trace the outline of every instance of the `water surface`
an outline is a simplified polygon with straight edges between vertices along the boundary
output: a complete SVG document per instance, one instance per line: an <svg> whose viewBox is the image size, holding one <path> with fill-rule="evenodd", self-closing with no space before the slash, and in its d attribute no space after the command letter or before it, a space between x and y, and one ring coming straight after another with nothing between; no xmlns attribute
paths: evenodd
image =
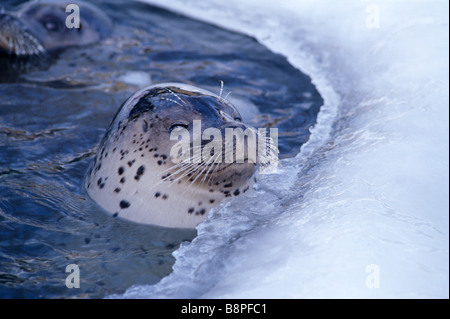
<svg viewBox="0 0 450 319"><path fill-rule="evenodd" d="M192 240L197 232L140 225L111 218L89 199L82 188L82 179L92 160L99 142L121 103L136 90L151 83L166 82L184 82L219 93L221 80L225 83L224 95L231 92L228 98L242 111L244 120L257 127L278 127L279 133L280 158L295 156L303 143L307 141L323 101L307 76L291 66L284 57L273 53L252 38L178 15L149 5L116 0L93 1L114 20L114 33L100 44L81 48L70 48L44 61L22 61L19 66L7 56L0 56L0 177L0 298L56 298L79 297L94 298L124 291L134 284L154 284L171 272L174 259L172 252L184 241ZM81 274L81 289L67 289L65 267L70 264L78 264ZM21 1L8 1L1 5L10 10Z"/></svg>

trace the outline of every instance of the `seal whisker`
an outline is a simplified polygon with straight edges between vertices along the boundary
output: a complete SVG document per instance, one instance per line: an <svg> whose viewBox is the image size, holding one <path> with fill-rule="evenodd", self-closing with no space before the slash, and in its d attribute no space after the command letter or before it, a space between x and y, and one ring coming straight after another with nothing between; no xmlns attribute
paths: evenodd
<svg viewBox="0 0 450 319"><path fill-rule="evenodd" d="M233 91L229 91L226 95L224 99L227 100L229 96L232 92Z"/></svg>
<svg viewBox="0 0 450 319"><path fill-rule="evenodd" d="M198 172L197 176L193 179L188 187L189 187L193 184L194 184L204 171L208 168L208 164L211 164L209 163L215 159L212 157L206 162L202 162L200 166L198 167L202 169L200 172Z"/></svg>
<svg viewBox="0 0 450 319"><path fill-rule="evenodd" d="M181 174L189 170L194 166L198 164L194 163L183 163L185 164L180 167L178 167L178 168L174 173L173 171L172 176L174 176L178 174ZM177 177L176 181L177 180L183 177L184 175Z"/></svg>
<svg viewBox="0 0 450 319"><path fill-rule="evenodd" d="M172 99L166 97L162 97L161 100L167 100L177 104L177 105L182 106L183 106L183 105L179 103L179 102Z"/></svg>
<svg viewBox="0 0 450 319"><path fill-rule="evenodd" d="M204 165L199 165L197 164L192 170L183 176L179 177L179 179L180 179L190 174L197 173L198 169ZM198 177L201 173L198 173L194 180L192 177L188 180L191 182L187 186L183 191L183 193L187 191L197 179Z"/></svg>
<svg viewBox="0 0 450 319"><path fill-rule="evenodd" d="M197 164L196 161L196 160L200 159L201 162L201 153L199 154L196 152L194 152L194 155L191 159L190 157L173 166L174 167L169 167L169 168L163 171L164 172L168 172L166 171L173 170L174 168L178 168L180 166L182 166L188 164L193 164L191 163ZM192 148L188 151L190 152L192 149Z"/></svg>
<svg viewBox="0 0 450 319"><path fill-rule="evenodd" d="M170 88L166 89L178 99L180 100L182 104L187 105L188 105L185 100L182 99L177 93L173 91Z"/></svg>
<svg viewBox="0 0 450 319"><path fill-rule="evenodd" d="M195 172L196 169L198 165L197 163L192 163L188 164L181 169L174 173L174 175L179 174L183 174L179 176L178 176L176 180L178 180L194 172Z"/></svg>
<svg viewBox="0 0 450 319"><path fill-rule="evenodd" d="M257 160L260 172L261 171L273 165L277 165L276 164L278 161L278 157L279 149L274 143L273 139L270 137L266 137L265 143L265 147L262 152L262 154L258 154L259 156Z"/></svg>
<svg viewBox="0 0 450 319"><path fill-rule="evenodd" d="M224 86L224 82L221 80L219 80L221 84L220 90L219 93L219 97L222 98L223 90Z"/></svg>
<svg viewBox="0 0 450 319"><path fill-rule="evenodd" d="M194 152L194 157L192 158L190 157L178 163L173 166L166 169L162 171L159 175L162 175L166 173L174 170L189 164L192 164L195 160L200 159L201 159L197 153L198 152ZM193 149L192 146L189 150L189 155ZM177 173L175 172L176 173L171 173L173 174Z"/></svg>
<svg viewBox="0 0 450 319"><path fill-rule="evenodd" d="M192 163L192 164L184 174L178 177L180 178L177 179L180 179L193 174L198 172L198 171L202 166L202 164L196 163Z"/></svg>
<svg viewBox="0 0 450 319"><path fill-rule="evenodd" d="M195 173L198 169L200 164L192 162L193 163L188 163L182 167L180 168L175 172L171 175L182 174L173 180L175 182L189 175L190 174Z"/></svg>
<svg viewBox="0 0 450 319"><path fill-rule="evenodd" d="M186 172L181 176L178 178L183 178L183 177L192 173L196 172L203 163L202 160L202 156L200 151L200 153L194 152L194 155L192 159L189 159L189 163L188 163L182 167L184 168L180 171L186 170ZM195 162L200 159L200 163ZM190 150L194 149L192 148L192 146ZM178 171L174 173L177 174Z"/></svg>
<svg viewBox="0 0 450 319"><path fill-rule="evenodd" d="M217 169L218 167L218 165L214 165L215 164L211 165L210 166L207 172L206 173L206 174L202 180L201 182L202 186L203 184L206 180L208 176L211 171L211 169L215 166L215 169L213 171ZM222 155L220 154L216 154L218 155L214 158L214 162Z"/></svg>
<svg viewBox="0 0 450 319"><path fill-rule="evenodd" d="M186 162L183 162L179 163L174 166L160 172L158 175L161 176L168 173L169 171L172 176L173 176L186 169L187 166L191 164L192 163ZM174 173L173 170L176 170Z"/></svg>
<svg viewBox="0 0 450 319"><path fill-rule="evenodd" d="M210 184L213 177L215 176L215 172L218 170L219 166L217 165L216 165L211 173L210 177L208 181L209 185Z"/></svg>
<svg viewBox="0 0 450 319"><path fill-rule="evenodd" d="M211 173L210 177L208 181L208 183L211 183L212 178L214 177L216 173L219 169L220 166L219 165L215 165L215 166L212 172Z"/></svg>
<svg viewBox="0 0 450 319"><path fill-rule="evenodd" d="M265 152L263 152L262 156L277 156L278 152L279 154L279 150L278 148L274 143L273 139L271 137L267 137L265 141Z"/></svg>

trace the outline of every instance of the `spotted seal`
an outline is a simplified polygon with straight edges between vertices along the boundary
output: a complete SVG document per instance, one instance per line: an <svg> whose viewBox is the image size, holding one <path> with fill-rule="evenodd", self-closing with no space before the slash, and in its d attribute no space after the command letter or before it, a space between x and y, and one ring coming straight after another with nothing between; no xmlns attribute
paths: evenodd
<svg viewBox="0 0 450 319"><path fill-rule="evenodd" d="M42 54L51 51L59 50L72 46L79 46L95 43L109 35L112 29L112 23L108 17L99 8L86 2L75 0L59 1L61 0L45 0L28 2L16 11L11 13L5 12L0 13L0 52L18 56L29 56ZM80 28L68 28L66 25L66 20L72 11L66 12L66 7L70 4L75 4L79 7L80 24Z"/></svg>
<svg viewBox="0 0 450 319"><path fill-rule="evenodd" d="M150 86L137 92L124 102L109 127L101 142L93 162L84 179L84 186L90 198L112 215L140 223L179 228L193 228L207 217L208 210L228 197L238 196L249 190L255 179L259 161L250 160L249 150L245 154L243 161L239 161L237 155L237 135L231 140L216 140L216 136L205 134L209 128L214 128L218 132L226 134L226 129L236 129L257 134L256 130L243 123L239 112L229 101L209 91L185 84L175 83L163 83ZM188 156L181 161L182 150L175 147L182 141L181 131L189 133ZM195 139L196 122L203 133L201 143L196 145L203 152L208 148L208 159L203 158L203 153L195 152ZM213 141L220 141L216 149L210 148ZM231 155L231 161L226 161L225 157ZM177 135L179 139L173 139L172 134ZM202 154L197 159L195 154Z"/></svg>

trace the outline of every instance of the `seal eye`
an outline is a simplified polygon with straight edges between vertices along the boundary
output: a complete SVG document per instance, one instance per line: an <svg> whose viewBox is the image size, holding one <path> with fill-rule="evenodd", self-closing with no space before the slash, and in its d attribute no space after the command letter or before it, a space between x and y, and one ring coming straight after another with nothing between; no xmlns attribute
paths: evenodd
<svg viewBox="0 0 450 319"><path fill-rule="evenodd" d="M58 22L55 20L53 19L43 20L42 24L46 30L51 31L58 31L59 29Z"/></svg>
<svg viewBox="0 0 450 319"><path fill-rule="evenodd" d="M235 116L234 121L241 122L242 122L242 118L238 117L236 117Z"/></svg>
<svg viewBox="0 0 450 319"><path fill-rule="evenodd" d="M177 131L182 129L186 129L188 128L188 124L184 123L177 122L177 123L172 124L169 129L169 132Z"/></svg>

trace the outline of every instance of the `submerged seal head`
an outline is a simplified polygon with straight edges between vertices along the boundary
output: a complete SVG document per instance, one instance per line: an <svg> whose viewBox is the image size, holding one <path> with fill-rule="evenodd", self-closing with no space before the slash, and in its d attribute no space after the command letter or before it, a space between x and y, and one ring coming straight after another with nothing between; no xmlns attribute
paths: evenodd
<svg viewBox="0 0 450 319"><path fill-rule="evenodd" d="M211 92L187 85L176 83L166 83L151 86L137 92L124 103L108 129L99 147L93 163L86 175L84 185L89 196L98 204L115 217L119 217L141 223L182 228L192 228L205 219L210 208L228 197L238 196L246 192L254 181L254 176L258 163L250 160L250 151L246 151L242 161L238 161L238 140L248 142L249 134L257 135L256 130L242 123L240 114L233 105L223 98ZM230 129L242 132L248 132L248 136L225 138Z"/></svg>
<svg viewBox="0 0 450 319"><path fill-rule="evenodd" d="M16 12L12 13L0 13L0 50L11 55L21 56L38 55L50 51L62 49L71 46L78 46L92 44L109 35L112 28L112 24L109 18L98 8L88 3L81 1L68 1L46 0L44 1L35 1L27 3ZM69 16L73 11L66 12L66 7L70 4L76 4L79 9L79 15L80 21L79 28L69 28L66 23L67 18L73 22Z"/></svg>

